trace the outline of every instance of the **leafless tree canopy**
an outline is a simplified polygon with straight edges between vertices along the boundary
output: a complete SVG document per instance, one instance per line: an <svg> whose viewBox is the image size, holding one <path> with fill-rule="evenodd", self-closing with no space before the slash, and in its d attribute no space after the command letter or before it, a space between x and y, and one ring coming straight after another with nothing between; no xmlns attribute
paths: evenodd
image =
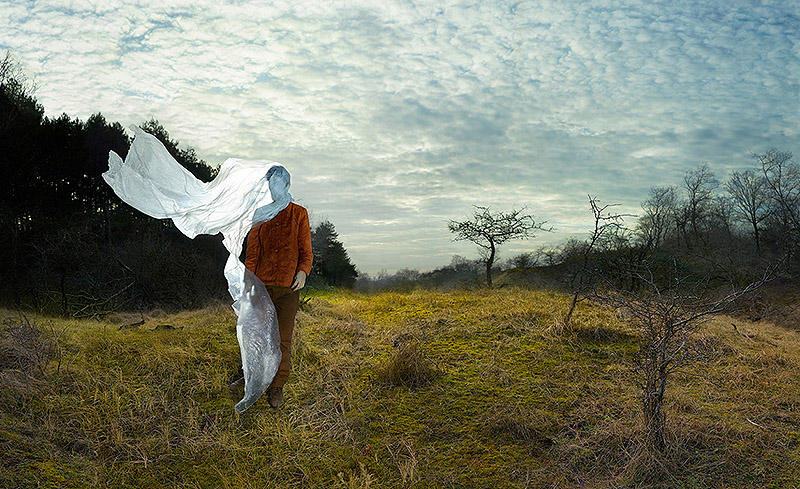
<svg viewBox="0 0 800 489"><path fill-rule="evenodd" d="M536 230L543 230L544 222L536 223L532 215L523 213L524 209L513 209L507 212L492 212L489 207L481 206L474 206L474 211L471 219L460 221L449 221L448 230L456 235L454 240L467 240L479 246L486 254L486 277L488 286L492 286L491 269L499 246L512 239L522 239L534 237Z"/></svg>
<svg viewBox="0 0 800 489"><path fill-rule="evenodd" d="M764 183L772 210L778 222L787 228L792 233L794 241L800 238L800 167L794 162L792 153L770 149L764 153L753 155L760 165L760 169L764 177Z"/></svg>
<svg viewBox="0 0 800 489"><path fill-rule="evenodd" d="M642 286L635 291L620 289L612 280L607 280L590 294L590 299L620 311L620 316L637 329L641 335L641 347L634 361L633 368L640 389L645 425L645 443L648 449L661 452L665 447L666 416L663 407L664 399L670 376L685 367L710 358L714 353L709 341L699 334L701 325L733 304L738 298L755 290L774 276L774 268L768 269L761 278L743 287L731 286L726 293L718 294L714 297L707 281L699 282L687 281L681 270L676 270L664 286L656 280L651 270L645 268L637 275Z"/></svg>
<svg viewBox="0 0 800 489"><path fill-rule="evenodd" d="M734 171L724 185L732 199L734 207L734 214L737 219L752 227L754 239L757 250L761 252L760 225L769 215L769 210L766 188L766 179L752 170L747 170L743 172Z"/></svg>
<svg viewBox="0 0 800 489"><path fill-rule="evenodd" d="M578 302L583 299L588 287L592 285L595 272L590 265L591 260L601 251L617 247L614 239L623 228L624 218L631 216L624 214L616 213L612 210L618 204L601 204L597 198L589 195L588 198L594 221L594 225L591 236L586 242L574 242L575 254L578 259L578 266L569 275L569 287L572 294L571 302L560 329L569 329L571 325L571 319Z"/></svg>

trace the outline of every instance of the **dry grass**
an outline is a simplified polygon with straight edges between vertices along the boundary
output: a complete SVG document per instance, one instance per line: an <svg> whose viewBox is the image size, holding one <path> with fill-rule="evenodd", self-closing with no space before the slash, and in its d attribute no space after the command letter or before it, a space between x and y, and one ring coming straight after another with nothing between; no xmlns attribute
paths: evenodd
<svg viewBox="0 0 800 489"><path fill-rule="evenodd" d="M158 312L106 322L37 318L32 325L54 324L62 365L51 355L28 375L41 385L29 391L23 384L4 384L0 399L0 487L164 487L187 488L339 487L343 488L458 487L684 487L791 488L800 480L800 334L774 325L721 318L706 325L721 354L714 361L677 376L667 395L669 446L663 457L647 457L639 448L640 408L627 366L638 344L637 339L606 310L581 304L571 334L558 336L549 332L567 308L567 297L549 292L505 289L486 291L362 295L343 291L319 292L298 314L291 376L286 388L287 406L274 411L262 400L242 416L235 415L226 388L239 365L233 314L226 305L168 316ZM129 329L120 326L143 319L143 323ZM0 375L13 371L5 360Z"/></svg>
<svg viewBox="0 0 800 489"><path fill-rule="evenodd" d="M430 383L442 373L432 360L419 349L418 342L396 344L397 348L385 364L376 371L376 378L387 386L401 386L411 388L419 388Z"/></svg>
<svg viewBox="0 0 800 489"><path fill-rule="evenodd" d="M37 392L37 388L41 386L47 364L50 359L60 357L60 348L56 339L58 335L51 323L49 329L30 320L23 314L15 317L9 317L0 322L0 387L6 392L17 392L23 395L30 395Z"/></svg>

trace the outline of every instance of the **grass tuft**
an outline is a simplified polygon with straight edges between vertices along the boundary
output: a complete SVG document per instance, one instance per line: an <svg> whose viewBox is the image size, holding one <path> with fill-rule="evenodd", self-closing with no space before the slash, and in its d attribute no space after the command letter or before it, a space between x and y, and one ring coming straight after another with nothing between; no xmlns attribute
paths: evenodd
<svg viewBox="0 0 800 489"><path fill-rule="evenodd" d="M440 376L441 372L432 360L420 350L417 342L400 343L390 357L376 372L376 379L386 385L394 387L401 386L411 388L419 388L428 384Z"/></svg>

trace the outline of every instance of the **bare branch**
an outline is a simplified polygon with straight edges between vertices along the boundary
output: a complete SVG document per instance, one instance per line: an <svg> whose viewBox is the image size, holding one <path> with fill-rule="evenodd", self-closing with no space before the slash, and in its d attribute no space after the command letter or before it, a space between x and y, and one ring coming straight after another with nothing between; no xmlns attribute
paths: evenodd
<svg viewBox="0 0 800 489"><path fill-rule="evenodd" d="M627 312L624 319L639 330L642 342L633 366L641 392L649 448L659 451L665 447L665 424L666 416L663 410L663 399L669 376L684 367L712 358L716 354L710 341L698 336L698 331L703 324L732 305L739 298L754 291L776 276L780 263L766 268L760 278L741 288L733 287L720 297L709 297L708 282L702 281L698 284L692 284L678 274L665 285L660 286L648 266L637 274L642 286L638 291L622 290L611 280L606 279L602 290L595 289L588 297L594 301Z"/></svg>
<svg viewBox="0 0 800 489"><path fill-rule="evenodd" d="M535 237L535 231L551 231L544 227L546 221L537 223L531 215L523 213L525 209L513 209L507 212L492 212L488 206L475 206L471 219L460 221L449 221L448 230L455 234L454 241L470 241L486 252L486 271L487 283L491 288L491 269L499 246L512 239L523 239Z"/></svg>

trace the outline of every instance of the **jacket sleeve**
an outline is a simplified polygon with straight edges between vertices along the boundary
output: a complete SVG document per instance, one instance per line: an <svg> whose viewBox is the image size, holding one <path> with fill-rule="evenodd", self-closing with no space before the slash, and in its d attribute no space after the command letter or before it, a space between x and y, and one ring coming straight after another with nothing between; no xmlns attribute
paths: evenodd
<svg viewBox="0 0 800 489"><path fill-rule="evenodd" d="M298 239L298 255L299 253L297 270L301 270L305 272L307 276L310 274L313 262L313 256L310 231L310 225L307 211L303 207L299 222Z"/></svg>
<svg viewBox="0 0 800 489"><path fill-rule="evenodd" d="M260 226L255 226L250 231L246 240L246 250L245 265L247 269L256 274L257 261L260 249L259 232Z"/></svg>

